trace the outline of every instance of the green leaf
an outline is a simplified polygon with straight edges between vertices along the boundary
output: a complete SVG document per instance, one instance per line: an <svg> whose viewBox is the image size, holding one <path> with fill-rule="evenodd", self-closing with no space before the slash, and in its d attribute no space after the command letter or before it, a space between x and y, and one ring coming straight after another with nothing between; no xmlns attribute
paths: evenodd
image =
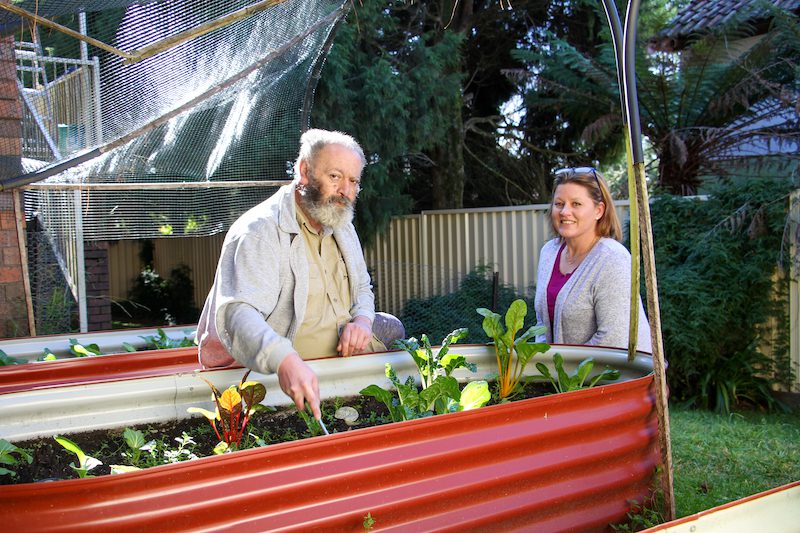
<svg viewBox="0 0 800 533"><path fill-rule="evenodd" d="M500 323L501 318L499 314L493 312L485 308L478 308L476 311L480 314L485 317L482 324L483 329L488 336L496 342L503 335L504 331Z"/></svg>
<svg viewBox="0 0 800 533"><path fill-rule="evenodd" d="M589 357L589 358L583 360L578 366L576 370L576 388L581 388L591 372L593 368L594 362L593 358Z"/></svg>
<svg viewBox="0 0 800 533"><path fill-rule="evenodd" d="M122 345L125 350L130 353L132 352L136 352L137 351L136 347L131 344L127 342L123 342Z"/></svg>
<svg viewBox="0 0 800 533"><path fill-rule="evenodd" d="M142 446L144 446L145 442L144 434L140 431L129 428L125 428L123 435L125 441L129 448L136 450L141 449Z"/></svg>
<svg viewBox="0 0 800 533"><path fill-rule="evenodd" d="M572 390L571 384L573 383L569 376L564 369L563 364L563 357L558 353L556 353L553 358L554 365L556 370L561 391L564 392Z"/></svg>
<svg viewBox="0 0 800 533"><path fill-rule="evenodd" d="M467 368L473 372L477 372L477 365L474 363L469 363L463 355L452 353L448 353L446 356L440 359L440 363L445 371L445 375L450 376L454 370L461 368Z"/></svg>
<svg viewBox="0 0 800 533"><path fill-rule="evenodd" d="M61 437L55 436L55 440L66 449L76 455L82 468L85 462L87 457L80 447L75 443L69 439L65 437Z"/></svg>
<svg viewBox="0 0 800 533"><path fill-rule="evenodd" d="M523 299L517 299L512 302L506 314L505 321L507 331L516 332L523 328L525 318L527 314L527 305ZM513 344L513 340L509 339L508 345Z"/></svg>
<svg viewBox="0 0 800 533"><path fill-rule="evenodd" d="M240 389L239 391L243 400L248 407L252 407L258 404L264 400L266 396L266 388L262 383L255 381L248 381L240 385Z"/></svg>
<svg viewBox="0 0 800 533"><path fill-rule="evenodd" d="M459 403L459 409L460 411L480 408L488 403L491 398L488 382L482 380L478 381L473 381L467 384L461 392L461 397Z"/></svg>

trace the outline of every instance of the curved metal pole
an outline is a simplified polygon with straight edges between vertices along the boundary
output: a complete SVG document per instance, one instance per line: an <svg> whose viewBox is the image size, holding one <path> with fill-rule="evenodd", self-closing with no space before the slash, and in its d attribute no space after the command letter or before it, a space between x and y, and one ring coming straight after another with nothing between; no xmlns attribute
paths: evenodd
<svg viewBox="0 0 800 533"><path fill-rule="evenodd" d="M623 29L613 0L602 0L603 5L609 24L613 41L617 71L617 75L625 141L629 196L636 190L633 160L632 143L628 125L629 121L626 103L626 91L624 73L624 49L625 45ZM628 342L628 361L634 361L638 339L640 278L639 213L637 201L632 201L629 208L629 225L631 260L631 279L629 327Z"/></svg>
<svg viewBox="0 0 800 533"><path fill-rule="evenodd" d="M629 0L626 14L624 31L622 31L614 0L601 0L607 15L614 42L622 104L623 122L626 126L629 182L629 194L635 192L635 200L631 202L631 206L637 205L639 232L634 232L634 213L631 209L632 278L638 279L636 285L632 285L631 330L638 314L638 301L633 305L638 289L639 254L638 245L640 240L644 262L646 292L648 313L651 329L656 400L656 412L661 430L659 436L663 470L660 474L662 488L664 492L665 518L672 521L675 517L675 509L673 487L673 476L667 388L656 277L653 242L641 136L641 127L636 86L635 61L636 45L636 30L640 0ZM630 336L635 339L635 332Z"/></svg>

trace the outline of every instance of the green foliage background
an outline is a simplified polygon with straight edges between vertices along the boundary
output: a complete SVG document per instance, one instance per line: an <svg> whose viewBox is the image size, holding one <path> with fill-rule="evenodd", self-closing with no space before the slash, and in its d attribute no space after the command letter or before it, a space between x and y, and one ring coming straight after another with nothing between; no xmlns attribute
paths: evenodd
<svg viewBox="0 0 800 533"><path fill-rule="evenodd" d="M783 180L761 180L735 184L723 180L706 200L685 198L665 194L656 196L651 207L665 354L670 366L667 373L672 399L725 412L739 403L771 405L770 383L790 383L792 374L788 358L788 324L786 256L782 254L791 185ZM776 321L778 331L784 333L773 342L768 338L764 324L770 319ZM771 345L775 358L766 357L762 347Z"/></svg>

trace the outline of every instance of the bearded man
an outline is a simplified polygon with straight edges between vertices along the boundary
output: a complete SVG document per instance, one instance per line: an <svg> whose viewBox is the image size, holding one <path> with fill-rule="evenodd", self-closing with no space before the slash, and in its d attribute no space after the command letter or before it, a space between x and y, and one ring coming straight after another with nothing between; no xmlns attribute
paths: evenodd
<svg viewBox="0 0 800 533"><path fill-rule="evenodd" d="M246 212L232 225L224 240L214 282L204 306L197 330L200 362L206 367L226 366L235 362L262 373L277 373L281 388L295 403L300 411L307 401L315 417L320 418L318 378L303 360L340 355L345 357L362 352L383 351L405 332L397 318L374 311L374 297L361 246L352 222L362 174L366 161L362 148L352 137L340 132L312 129L302 134L300 151L294 166L294 180L265 201Z"/></svg>

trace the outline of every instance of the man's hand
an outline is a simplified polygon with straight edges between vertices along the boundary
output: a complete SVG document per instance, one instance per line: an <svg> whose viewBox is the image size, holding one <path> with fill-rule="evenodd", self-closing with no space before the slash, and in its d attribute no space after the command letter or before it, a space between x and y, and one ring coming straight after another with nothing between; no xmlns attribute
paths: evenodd
<svg viewBox="0 0 800 533"><path fill-rule="evenodd" d="M363 316L358 316L343 327L337 347L338 352L345 357L362 352L368 345L372 339L372 329L371 321L367 318Z"/></svg>
<svg viewBox="0 0 800 533"><path fill-rule="evenodd" d="M297 409L301 411L305 410L305 402L308 402L315 419L319 420L321 416L318 380L316 375L297 353L290 353L283 361L278 368L277 374L282 391L294 401Z"/></svg>

